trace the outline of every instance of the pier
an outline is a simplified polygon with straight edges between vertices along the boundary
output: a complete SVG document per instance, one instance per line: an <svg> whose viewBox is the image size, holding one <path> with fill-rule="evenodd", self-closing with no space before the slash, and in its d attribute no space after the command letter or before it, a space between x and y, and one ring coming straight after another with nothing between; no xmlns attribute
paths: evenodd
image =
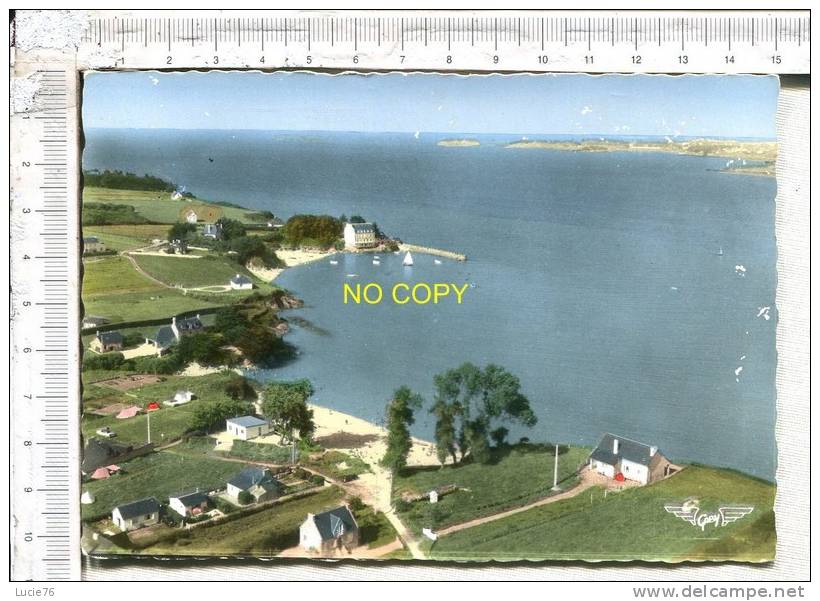
<svg viewBox="0 0 820 601"><path fill-rule="evenodd" d="M464 254L430 247L421 246L403 243L398 246L401 252L410 252L424 254L434 255L457 261L466 261L468 257Z"/></svg>

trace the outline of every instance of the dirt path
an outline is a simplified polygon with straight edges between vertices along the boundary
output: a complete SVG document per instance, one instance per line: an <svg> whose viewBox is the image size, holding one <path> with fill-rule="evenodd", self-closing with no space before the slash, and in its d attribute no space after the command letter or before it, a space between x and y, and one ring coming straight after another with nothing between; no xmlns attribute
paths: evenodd
<svg viewBox="0 0 820 601"><path fill-rule="evenodd" d="M526 505L518 507L495 514L454 525L435 532L438 537L446 536L455 532L508 517L524 511L570 498L574 497L599 483L593 478L584 477L585 470L582 471L579 483L567 490L547 497Z"/></svg>
<svg viewBox="0 0 820 601"><path fill-rule="evenodd" d="M135 270L140 274L155 283L163 287L167 288L172 289L173 287L157 279L150 275L146 272L140 267L135 259L128 253L124 253L121 255L129 260Z"/></svg>

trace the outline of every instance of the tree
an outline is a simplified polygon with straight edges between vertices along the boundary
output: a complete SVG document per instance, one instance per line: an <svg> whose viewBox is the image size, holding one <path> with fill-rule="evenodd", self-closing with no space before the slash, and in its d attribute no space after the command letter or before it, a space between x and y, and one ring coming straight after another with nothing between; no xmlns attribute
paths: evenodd
<svg viewBox="0 0 820 601"><path fill-rule="evenodd" d="M230 418L245 415L252 412L252 406L247 402L240 400L225 399L217 401L203 401L197 402L192 414L191 423L191 430L197 431L210 432L225 427L225 421Z"/></svg>
<svg viewBox="0 0 820 601"><path fill-rule="evenodd" d="M253 497L249 491L243 490L238 494L237 499L241 505L247 505L253 502Z"/></svg>
<svg viewBox="0 0 820 601"><path fill-rule="evenodd" d="M179 240L187 240L191 234L196 231L196 224L184 222L179 222L173 224L169 229L167 237L168 241Z"/></svg>
<svg viewBox="0 0 820 601"><path fill-rule="evenodd" d="M457 463L456 446L455 444L456 438L454 415L453 407L440 400L433 405L431 412L436 416L435 435L437 456L442 466L446 461L448 456L452 457L454 463Z"/></svg>
<svg viewBox="0 0 820 601"><path fill-rule="evenodd" d="M314 392L313 388L309 381L304 379L293 382L278 382L272 383L265 387L262 408L264 414L268 419L274 432L281 436L287 442L295 441L294 432L298 432L298 438L305 439L311 436L315 428L313 420L313 412L307 405L307 401Z"/></svg>
<svg viewBox="0 0 820 601"><path fill-rule="evenodd" d="M422 407L423 401L421 396L412 392L408 387L402 386L395 391L392 400L388 403L386 411L387 415L387 448L385 454L380 462L382 466L389 468L395 473L406 466L408 455L412 447L412 439L408 428L415 422L414 410Z"/></svg>
<svg viewBox="0 0 820 601"><path fill-rule="evenodd" d="M444 443L444 449L456 458L454 450L450 451L454 446L458 447L462 462L469 454L475 461L486 462L491 458L488 434L493 431L494 439L502 433L492 429L493 421L514 421L529 427L533 426L537 420L528 400L520 391L520 380L501 366L489 364L483 370L471 363L465 363L459 367L434 376L435 396L432 412L437 416L436 433L437 443ZM446 455L446 451L439 451L439 458Z"/></svg>
<svg viewBox="0 0 820 601"><path fill-rule="evenodd" d="M233 219L223 217L216 222L222 226L222 238L227 241L241 238L246 236L246 227L240 222Z"/></svg>
<svg viewBox="0 0 820 601"><path fill-rule="evenodd" d="M255 390L248 380L248 379L243 376L238 376L233 378L226 384L224 389L226 394L232 399L237 400L252 400L256 399L257 395Z"/></svg>

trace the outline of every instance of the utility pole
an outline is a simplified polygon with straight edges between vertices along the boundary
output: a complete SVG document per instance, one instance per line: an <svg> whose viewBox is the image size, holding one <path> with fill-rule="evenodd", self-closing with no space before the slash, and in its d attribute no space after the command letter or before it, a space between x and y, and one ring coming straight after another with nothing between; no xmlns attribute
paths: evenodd
<svg viewBox="0 0 820 601"><path fill-rule="evenodd" d="M150 420L151 411L147 411L147 441L150 445L151 441L151 437Z"/></svg>
<svg viewBox="0 0 820 601"><path fill-rule="evenodd" d="M558 464L559 446L556 442L555 446L554 467L554 483L551 490L554 491L560 491L561 487L558 484Z"/></svg>

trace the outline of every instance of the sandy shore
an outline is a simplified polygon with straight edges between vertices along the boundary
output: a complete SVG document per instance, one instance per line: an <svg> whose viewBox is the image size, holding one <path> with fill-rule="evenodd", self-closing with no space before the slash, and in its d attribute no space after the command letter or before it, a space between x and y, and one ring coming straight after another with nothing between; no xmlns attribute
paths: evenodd
<svg viewBox="0 0 820 601"><path fill-rule="evenodd" d="M178 375L196 377L218 373L231 368L221 367L206 367L201 365L196 362L192 362L187 366L185 370L181 371ZM243 376L243 373L238 367L231 370Z"/></svg>
<svg viewBox="0 0 820 601"><path fill-rule="evenodd" d="M367 443L355 445L351 448L333 447L343 452L361 459L370 466L370 472L360 475L358 479L348 484L348 489L356 494L367 503L384 512L391 512L391 501L392 479L389 471L378 465L386 450L386 430L382 427L362 419L331 409L316 405L309 405L313 411L316 430L314 435L317 439L323 437L341 433L357 436L372 438ZM434 443L414 438L413 445L408 457L408 465L438 465Z"/></svg>
<svg viewBox="0 0 820 601"><path fill-rule="evenodd" d="M246 267L254 276L265 282L271 282L277 278L285 269L278 268L274 269L262 267L257 265L253 265L249 263Z"/></svg>
<svg viewBox="0 0 820 601"><path fill-rule="evenodd" d="M302 249L281 249L276 251L277 256L282 259L287 267L292 267L316 261L338 252L334 250Z"/></svg>

